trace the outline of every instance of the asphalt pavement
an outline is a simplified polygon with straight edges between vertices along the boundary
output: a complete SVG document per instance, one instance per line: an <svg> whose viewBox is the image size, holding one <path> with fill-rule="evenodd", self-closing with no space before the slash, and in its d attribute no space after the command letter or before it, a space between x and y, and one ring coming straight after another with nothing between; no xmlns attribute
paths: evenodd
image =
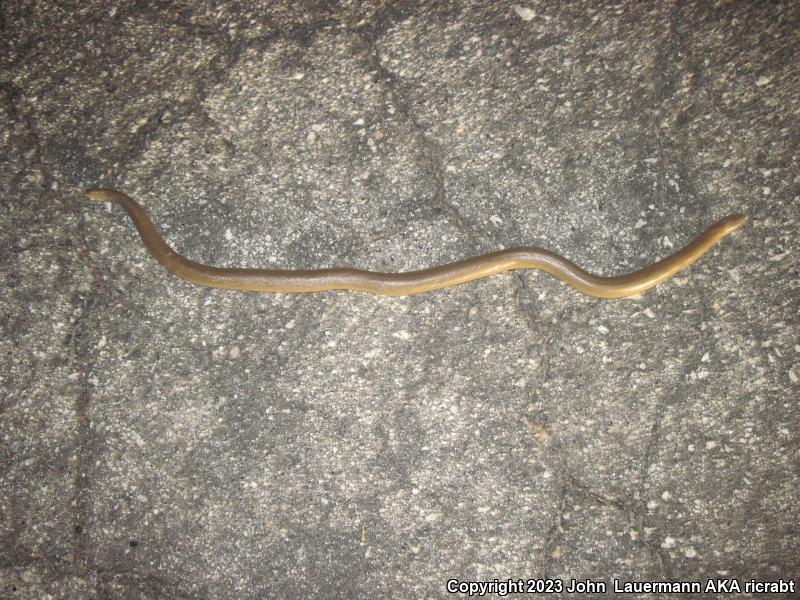
<svg viewBox="0 0 800 600"><path fill-rule="evenodd" d="M800 212L800 5L793 2L517 2L4 2L0 8L0 586L2 598L411 598L487 597L764 598L796 598L800 558L800 301L798 263ZM346 266L399 273L523 244L548 248L601 275L624 274L671 254L719 217L743 211L749 222L685 272L636 298L610 301L586 297L541 272L519 271L412 297L386 298L357 293L259 294L202 288L177 279L149 256L122 209L84 200L83 188L112 186L139 200L177 252L208 264L295 269Z"/></svg>

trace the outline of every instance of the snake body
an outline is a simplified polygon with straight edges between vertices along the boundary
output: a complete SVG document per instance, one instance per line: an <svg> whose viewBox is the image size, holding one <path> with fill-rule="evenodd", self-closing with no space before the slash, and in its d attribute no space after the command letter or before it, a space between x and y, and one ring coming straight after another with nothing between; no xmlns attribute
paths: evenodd
<svg viewBox="0 0 800 600"><path fill-rule="evenodd" d="M114 202L124 208L133 221L147 250L169 271L189 282L210 287L244 291L284 293L318 292L332 290L349 290L388 296L403 296L444 288L515 269L536 269L546 272L586 295L602 298L620 298L638 295L686 268L706 253L715 243L741 226L747 220L744 214L734 214L717 221L677 252L651 265L626 275L607 277L593 275L557 253L537 247L520 247L502 250L418 271L399 273L386 273L346 268L331 268L308 270L290 270L214 267L195 262L175 252L162 237L144 209L133 199L116 190L105 188L88 189L85 194L90 200Z"/></svg>

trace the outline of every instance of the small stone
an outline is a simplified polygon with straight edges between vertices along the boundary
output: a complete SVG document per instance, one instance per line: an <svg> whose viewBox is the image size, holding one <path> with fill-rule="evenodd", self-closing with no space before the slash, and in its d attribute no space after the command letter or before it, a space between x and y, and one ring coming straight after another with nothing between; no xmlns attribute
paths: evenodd
<svg viewBox="0 0 800 600"><path fill-rule="evenodd" d="M535 12L528 8L520 6L516 4L512 6L513 9L520 18L525 21L531 21L535 16Z"/></svg>

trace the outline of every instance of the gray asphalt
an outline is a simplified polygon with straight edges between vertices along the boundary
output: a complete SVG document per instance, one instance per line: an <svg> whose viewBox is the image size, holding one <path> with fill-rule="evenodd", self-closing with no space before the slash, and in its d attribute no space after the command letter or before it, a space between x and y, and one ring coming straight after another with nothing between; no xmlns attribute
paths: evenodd
<svg viewBox="0 0 800 600"><path fill-rule="evenodd" d="M689 598L679 582L737 582L743 597L765 597L750 581L785 583L771 598L797 597L800 557L800 305L797 232L800 221L800 4L772 2L533 2L509 3L276 2L270 3L5 2L0 8L0 397L0 598L465 598L468 582L521 581L544 597L612 597L617 582L669 582L671 588L623 595L627 598ZM634 300L588 299L540 272L517 272L406 299L357 294L263 295L200 288L177 279L148 256L123 210L82 200L82 188L115 186L142 202L176 250L216 265L305 268L341 265L400 272L520 244L550 248L601 274L623 274L671 253L720 216L745 211L749 222L685 273ZM589 581L593 595L567 593L571 580ZM703 598L732 597L716 586Z"/></svg>

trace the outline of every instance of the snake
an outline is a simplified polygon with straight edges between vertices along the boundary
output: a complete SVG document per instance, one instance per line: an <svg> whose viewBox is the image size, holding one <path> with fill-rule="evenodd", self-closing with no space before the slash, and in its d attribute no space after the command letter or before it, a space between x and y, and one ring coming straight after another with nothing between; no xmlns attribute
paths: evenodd
<svg viewBox="0 0 800 600"><path fill-rule="evenodd" d="M540 247L515 247L415 271L393 273L379 272L342 267L301 270L246 268L222 268L195 262L176 252L163 238L145 210L134 200L122 192L108 188L93 188L83 192L90 200L112 202L125 209L138 231L146 249L162 266L186 281L208 287L242 291L281 293L299 293L347 290L386 296L405 296L449 287L512 270L535 269L548 273L578 291L592 297L612 299L639 295L685 269L709 251L717 242L742 226L747 218L744 214L732 214L717 221L675 253L639 270L624 275L604 277L592 274L559 254Z"/></svg>

